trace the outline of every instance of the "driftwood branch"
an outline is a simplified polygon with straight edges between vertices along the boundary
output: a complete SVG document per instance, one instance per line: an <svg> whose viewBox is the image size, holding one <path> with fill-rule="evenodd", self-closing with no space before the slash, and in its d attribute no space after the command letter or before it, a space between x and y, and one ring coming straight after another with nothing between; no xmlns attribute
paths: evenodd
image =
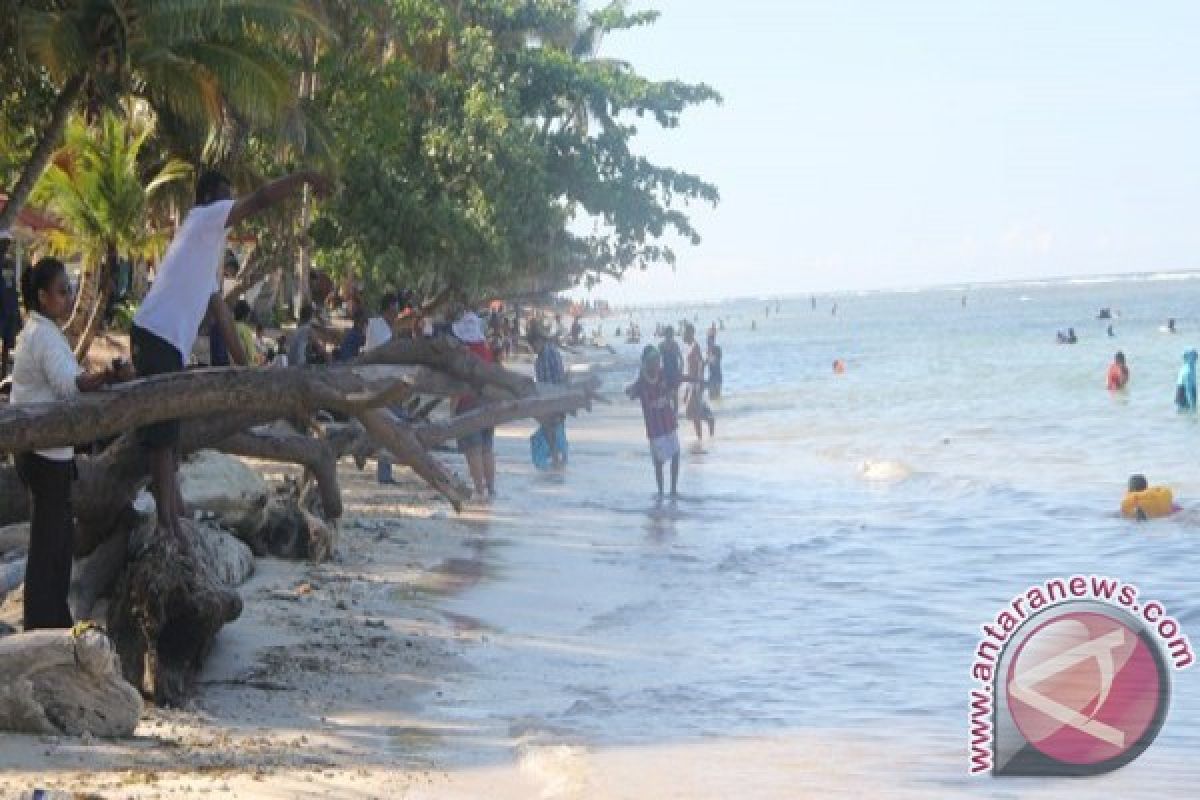
<svg viewBox="0 0 1200 800"><path fill-rule="evenodd" d="M279 461L303 465L311 473L317 484L324 513L327 518L334 519L342 517L343 507L337 473L337 456L335 450L323 439L295 434L253 431L248 431L233 436L218 443L215 448L229 454L271 461Z"/></svg>

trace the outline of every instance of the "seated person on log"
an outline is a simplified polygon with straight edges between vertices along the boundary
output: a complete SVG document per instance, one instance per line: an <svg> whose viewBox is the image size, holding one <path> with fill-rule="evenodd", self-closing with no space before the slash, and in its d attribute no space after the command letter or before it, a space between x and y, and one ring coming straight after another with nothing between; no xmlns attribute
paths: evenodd
<svg viewBox="0 0 1200 800"><path fill-rule="evenodd" d="M211 311L235 364L244 365L248 362L229 310L222 297L222 263L227 229L293 195L307 182L320 194L329 186L326 178L312 171L298 172L269 183L248 196L234 200L230 181L219 172L207 171L199 177L196 187L196 203L178 230L160 266L153 285L134 318L131 339L133 363L139 377L182 372L192 350L202 319ZM168 420L142 427L137 435L147 454L159 527L175 535L183 547L188 546L178 519L186 513L178 486L179 448L179 420Z"/></svg>
<svg viewBox="0 0 1200 800"><path fill-rule="evenodd" d="M67 599L72 566L74 530L71 491L75 474L74 451L69 446L19 454L16 460L17 472L29 491L31 518L29 549L25 572L24 630L73 627L73 622ZM118 381L133 379L132 367L118 361L102 372L86 372L79 364L58 323L69 317L73 304L65 266L55 258L43 258L21 275L22 293L29 320L15 344L11 402L15 404L66 401L81 392L95 391Z"/></svg>

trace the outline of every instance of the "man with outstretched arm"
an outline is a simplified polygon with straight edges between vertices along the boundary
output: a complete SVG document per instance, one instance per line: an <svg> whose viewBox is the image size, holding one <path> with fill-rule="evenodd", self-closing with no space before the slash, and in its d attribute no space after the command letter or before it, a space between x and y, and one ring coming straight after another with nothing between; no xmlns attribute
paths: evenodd
<svg viewBox="0 0 1200 800"><path fill-rule="evenodd" d="M246 365L247 357L229 310L223 299L222 268L227 229L299 192L306 182L321 194L330 186L326 178L312 171L298 172L264 185L248 196L234 200L231 181L217 171L206 171L196 182L196 203L179 228L157 272L156 279L135 316L131 336L132 359L139 378L183 371L206 313L211 313L226 343L233 364ZM183 546L188 547L179 520L186 513L178 485L180 420L167 420L146 426L138 430L139 443L146 449L159 527L174 534Z"/></svg>

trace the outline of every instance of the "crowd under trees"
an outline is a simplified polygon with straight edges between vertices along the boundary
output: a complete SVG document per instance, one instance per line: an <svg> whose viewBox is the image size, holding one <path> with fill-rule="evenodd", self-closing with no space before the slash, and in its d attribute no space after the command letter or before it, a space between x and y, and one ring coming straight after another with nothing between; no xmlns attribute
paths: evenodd
<svg viewBox="0 0 1200 800"><path fill-rule="evenodd" d="M304 196L255 220L239 291L259 276L284 275L304 294L310 264L361 285L369 298L403 286L431 298L452 290L474 298L531 287L552 291L676 260L670 243L699 241L686 213L689 202L717 203L717 188L694 175L652 162L636 152L639 125L677 126L687 108L721 99L709 86L643 77L628 63L603 56L605 35L654 23L654 11L629 11L621 0L596 9L576 0L0 0L0 189L6 196L0 229L10 228L27 205L49 214L56 226L36 248L74 258L81 265L80 290L66 330L82 359L100 329L118 262L133 264L132 301L191 201L193 176L216 167L244 191L295 169L315 169L333 176L340 189L325 200ZM164 537L147 547L126 547L140 523L130 504L146 482L146 462L130 431L165 417L184 420L184 449L207 448L301 464L306 484L296 502L308 513L335 527L342 510L334 463L386 449L458 507L465 493L429 450L444 441L506 420L566 413L590 407L593 385L544 390L502 367L477 363L451 340L397 340L346 365L288 370L211 370L151 379L71 401L35 408L0 405L0 454L98 441L79 462L77 555L84 557L118 541L120 555L98 579L114 595L106 618L125 677L154 701L179 703L215 632L240 611L240 600L215 586L203 566ZM451 395L469 388L486 399L482 408L448 421L399 421L380 409L422 395ZM12 466L0 459L0 526L25 519L25 497ZM29 650L7 644L0 656L38 663ZM259 427L279 420L293 424L283 433ZM28 646L58 648L60 643L42 637Z"/></svg>

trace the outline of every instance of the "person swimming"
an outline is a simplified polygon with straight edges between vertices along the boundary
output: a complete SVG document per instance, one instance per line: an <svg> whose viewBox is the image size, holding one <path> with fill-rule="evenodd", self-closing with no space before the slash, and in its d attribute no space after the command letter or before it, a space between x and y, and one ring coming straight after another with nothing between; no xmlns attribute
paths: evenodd
<svg viewBox="0 0 1200 800"><path fill-rule="evenodd" d="M1141 520L1164 517L1182 509L1174 503L1172 491L1164 486L1150 486L1145 476L1141 474L1134 474L1129 478L1127 491L1121 502L1121 514L1126 517Z"/></svg>
<svg viewBox="0 0 1200 800"><path fill-rule="evenodd" d="M1183 361L1178 374L1175 400L1178 411L1194 412L1197 408L1197 383L1196 373L1197 351L1192 348L1183 354Z"/></svg>

